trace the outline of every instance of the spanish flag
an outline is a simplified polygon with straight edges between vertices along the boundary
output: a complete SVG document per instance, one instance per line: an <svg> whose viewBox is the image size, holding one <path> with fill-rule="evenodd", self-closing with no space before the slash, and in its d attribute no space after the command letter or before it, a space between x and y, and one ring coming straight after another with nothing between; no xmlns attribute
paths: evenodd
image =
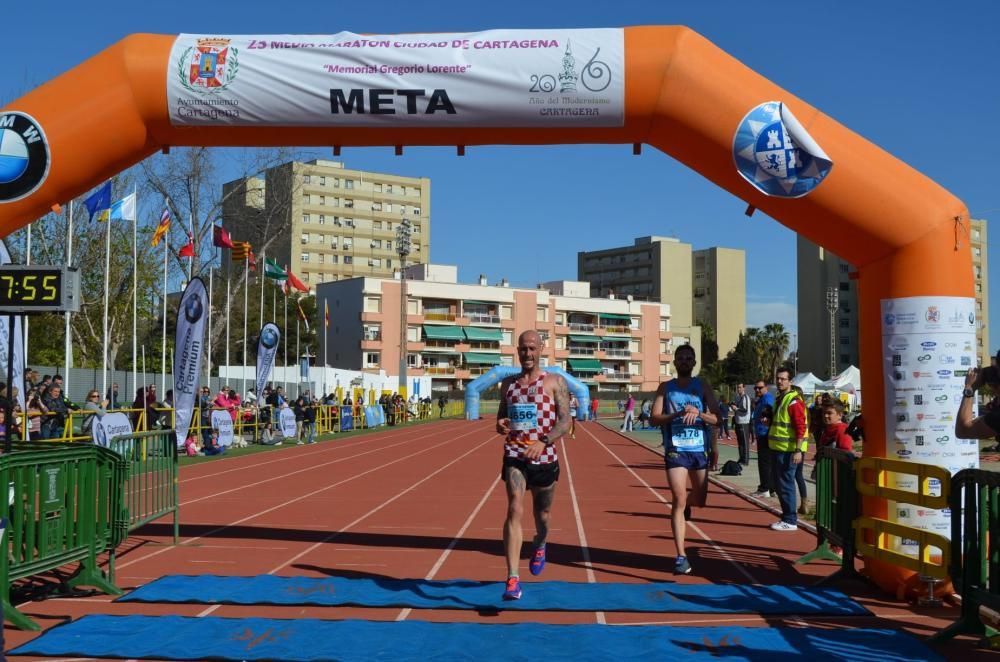
<svg viewBox="0 0 1000 662"><path fill-rule="evenodd" d="M151 242L151 246L156 247L169 230L171 219L169 209L165 208L162 213L159 223L154 232Z"/></svg>

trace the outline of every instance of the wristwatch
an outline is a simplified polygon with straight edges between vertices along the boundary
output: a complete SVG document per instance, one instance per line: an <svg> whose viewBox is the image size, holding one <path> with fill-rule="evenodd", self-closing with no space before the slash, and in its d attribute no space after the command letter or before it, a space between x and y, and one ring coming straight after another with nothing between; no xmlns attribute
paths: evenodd
<svg viewBox="0 0 1000 662"><path fill-rule="evenodd" d="M545 434L542 434L539 439L545 446L550 446L555 442L551 442L549 437Z"/></svg>
<svg viewBox="0 0 1000 662"><path fill-rule="evenodd" d="M964 388L962 392L963 398L970 398L974 397L975 393L976 392L972 389L968 387Z"/></svg>

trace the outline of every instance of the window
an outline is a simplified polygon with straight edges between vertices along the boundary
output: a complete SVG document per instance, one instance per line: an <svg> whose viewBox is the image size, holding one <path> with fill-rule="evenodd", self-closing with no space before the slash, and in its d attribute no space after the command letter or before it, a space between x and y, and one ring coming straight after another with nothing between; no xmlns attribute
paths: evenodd
<svg viewBox="0 0 1000 662"><path fill-rule="evenodd" d="M344 237L343 240L343 250L351 250L353 247L353 239L350 237Z"/></svg>
<svg viewBox="0 0 1000 662"><path fill-rule="evenodd" d="M300 261L304 263L309 262L309 258L310 254L308 253L301 253L300 257Z"/></svg>
<svg viewBox="0 0 1000 662"><path fill-rule="evenodd" d="M308 214L304 214L302 218L302 223L306 224L310 223L310 215Z"/></svg>
<svg viewBox="0 0 1000 662"><path fill-rule="evenodd" d="M352 228L356 227L354 220L350 218L345 218L344 217L343 222L346 227L352 227Z"/></svg>
<svg viewBox="0 0 1000 662"><path fill-rule="evenodd" d="M548 307L538 306L536 313L536 321L543 322L548 320Z"/></svg>
<svg viewBox="0 0 1000 662"><path fill-rule="evenodd" d="M336 249L338 246L338 237L338 235L331 236L330 247Z"/></svg>
<svg viewBox="0 0 1000 662"><path fill-rule="evenodd" d="M354 181L351 179L345 179L344 182L344 187L347 189L353 189L354 187Z"/></svg>
<svg viewBox="0 0 1000 662"><path fill-rule="evenodd" d="M981 256L981 248L977 246L973 248L973 254L976 258Z"/></svg>
<svg viewBox="0 0 1000 662"><path fill-rule="evenodd" d="M321 214L320 216L319 214L319 224L321 225L325 225L326 219L325 215Z"/></svg>
<svg viewBox="0 0 1000 662"><path fill-rule="evenodd" d="M307 174L305 176L304 174L303 180L305 184L310 184L311 182L311 176Z"/></svg>
<svg viewBox="0 0 1000 662"><path fill-rule="evenodd" d="M405 196L407 192L406 186L400 186L400 195Z"/></svg>
<svg viewBox="0 0 1000 662"><path fill-rule="evenodd" d="M382 192L383 186L381 183L375 183L374 182L373 187L374 192L378 192L378 193Z"/></svg>
<svg viewBox="0 0 1000 662"><path fill-rule="evenodd" d="M660 347L659 351L662 355L663 354L669 353L669 343L666 341L660 341L660 344L659 342Z"/></svg>
<svg viewBox="0 0 1000 662"><path fill-rule="evenodd" d="M419 364L418 359L418 355L412 354L407 354L407 363L408 367L413 368L417 367Z"/></svg>
<svg viewBox="0 0 1000 662"><path fill-rule="evenodd" d="M382 248L382 241L377 239L375 239L371 241L371 246L372 248L381 250Z"/></svg>
<svg viewBox="0 0 1000 662"><path fill-rule="evenodd" d="M353 257L349 255L345 255L343 259L343 263L346 265L349 264L353 264Z"/></svg>
<svg viewBox="0 0 1000 662"><path fill-rule="evenodd" d="M366 296L364 300L364 312L381 312L381 296Z"/></svg>
<svg viewBox="0 0 1000 662"><path fill-rule="evenodd" d="M555 349L560 350L566 349L566 337L562 336L557 336L555 339Z"/></svg>
<svg viewBox="0 0 1000 662"><path fill-rule="evenodd" d="M303 195L303 202L306 206L307 205L311 204L311 199L310 194L306 193L304 194Z"/></svg>
<svg viewBox="0 0 1000 662"><path fill-rule="evenodd" d="M388 193L392 193L393 191L393 189L392 184L386 184L386 192Z"/></svg>
<svg viewBox="0 0 1000 662"><path fill-rule="evenodd" d="M416 235L421 233L421 226L418 224L414 224L412 228L412 233Z"/></svg>
<svg viewBox="0 0 1000 662"><path fill-rule="evenodd" d="M408 297L407 306L407 314L414 314L412 315L420 314L420 312L417 300Z"/></svg>
<svg viewBox="0 0 1000 662"><path fill-rule="evenodd" d="M366 368L378 368L379 366L380 352L365 352L365 356L364 359Z"/></svg>
<svg viewBox="0 0 1000 662"><path fill-rule="evenodd" d="M392 250L392 243L390 240L386 240L385 243L385 248L388 252Z"/></svg>
<svg viewBox="0 0 1000 662"><path fill-rule="evenodd" d="M322 207L326 205L326 197L325 195L321 195L320 197L319 195L319 203Z"/></svg>
<svg viewBox="0 0 1000 662"><path fill-rule="evenodd" d="M333 185L335 188L339 188L340 186L340 179L338 178L333 178Z"/></svg>
<svg viewBox="0 0 1000 662"><path fill-rule="evenodd" d="M565 325L565 313L557 312L555 316L555 323L558 325Z"/></svg>
<svg viewBox="0 0 1000 662"><path fill-rule="evenodd" d="M412 207L412 212L414 216L420 216L421 211L419 207Z"/></svg>
<svg viewBox="0 0 1000 662"><path fill-rule="evenodd" d="M839 328L845 329L850 327L850 320L847 318L841 318L839 321Z"/></svg>
<svg viewBox="0 0 1000 662"><path fill-rule="evenodd" d="M639 330L641 327L641 319L637 317L632 317L630 320L630 329L635 330Z"/></svg>
<svg viewBox="0 0 1000 662"><path fill-rule="evenodd" d="M670 374L669 369L669 364L667 363L660 363L659 366L659 374L662 375L668 375Z"/></svg>
<svg viewBox="0 0 1000 662"><path fill-rule="evenodd" d="M509 346L513 345L513 332L510 330L502 330L502 345Z"/></svg>
<svg viewBox="0 0 1000 662"><path fill-rule="evenodd" d="M500 315L501 319L505 319L509 320L512 319L512 305L500 305ZM505 340L505 344L510 344L510 340L506 341Z"/></svg>
<svg viewBox="0 0 1000 662"><path fill-rule="evenodd" d="M407 328L407 342L421 342L421 327L409 326Z"/></svg>
<svg viewBox="0 0 1000 662"><path fill-rule="evenodd" d="M840 363L845 364L850 364L851 362L851 358L849 354L841 354L840 357Z"/></svg>
<svg viewBox="0 0 1000 662"><path fill-rule="evenodd" d="M391 259L386 259L386 268L392 268L393 264Z"/></svg>
<svg viewBox="0 0 1000 662"><path fill-rule="evenodd" d="M372 211L382 211L382 203L378 202L373 202L372 205ZM381 224L379 222L379 228Z"/></svg>
<svg viewBox="0 0 1000 662"><path fill-rule="evenodd" d="M339 261L339 256L335 255L330 255L329 258L329 263L332 264L337 264Z"/></svg>
<svg viewBox="0 0 1000 662"><path fill-rule="evenodd" d="M641 368L640 363L636 362L629 362L629 375L637 375L641 374Z"/></svg>
<svg viewBox="0 0 1000 662"><path fill-rule="evenodd" d="M850 337L845 335L842 335L839 339L839 344L844 345L850 345Z"/></svg>
<svg viewBox="0 0 1000 662"><path fill-rule="evenodd" d="M390 203L385 203L384 206L384 211L388 213L392 211L392 204Z"/></svg>
<svg viewBox="0 0 1000 662"><path fill-rule="evenodd" d="M629 340L629 351L632 353L641 353L641 340L637 339Z"/></svg>
<svg viewBox="0 0 1000 662"><path fill-rule="evenodd" d="M303 279L305 282L309 282L310 280L310 272L303 272Z"/></svg>
<svg viewBox="0 0 1000 662"><path fill-rule="evenodd" d="M320 176L320 184L321 186L325 186L326 184L326 177L324 176Z"/></svg>
<svg viewBox="0 0 1000 662"><path fill-rule="evenodd" d="M849 271L849 265L845 264L846 263L842 263L840 264L839 265L839 269L840 273L848 273Z"/></svg>
<svg viewBox="0 0 1000 662"><path fill-rule="evenodd" d="M665 332L670 330L669 319L670 318L660 317L659 328L660 332Z"/></svg>
<svg viewBox="0 0 1000 662"><path fill-rule="evenodd" d="M845 292L849 291L849 283L847 282L840 282L839 285L839 290L843 292Z"/></svg>
<svg viewBox="0 0 1000 662"><path fill-rule="evenodd" d="M382 228L382 221L373 221L373 229L376 230L381 230Z"/></svg>
<svg viewBox="0 0 1000 662"><path fill-rule="evenodd" d="M304 244L308 243L309 239L309 234L307 233L302 233L301 236L301 243Z"/></svg>
<svg viewBox="0 0 1000 662"><path fill-rule="evenodd" d="M367 323L363 325L363 338L370 341L377 340L381 340L381 324L377 323Z"/></svg>
<svg viewBox="0 0 1000 662"><path fill-rule="evenodd" d="M373 258L369 260L369 265L376 268L381 268L382 264L382 262L380 258Z"/></svg>

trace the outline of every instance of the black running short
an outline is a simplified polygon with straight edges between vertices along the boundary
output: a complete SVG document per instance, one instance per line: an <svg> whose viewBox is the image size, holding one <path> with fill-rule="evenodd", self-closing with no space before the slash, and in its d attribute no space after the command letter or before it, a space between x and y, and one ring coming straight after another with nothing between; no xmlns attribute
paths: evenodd
<svg viewBox="0 0 1000 662"><path fill-rule="evenodd" d="M537 487L542 488L549 487L558 480L560 471L558 461L544 464L533 464L526 460L517 458L504 457L501 474L501 478L505 480L508 467L513 467L520 471L526 478L526 483L529 488Z"/></svg>

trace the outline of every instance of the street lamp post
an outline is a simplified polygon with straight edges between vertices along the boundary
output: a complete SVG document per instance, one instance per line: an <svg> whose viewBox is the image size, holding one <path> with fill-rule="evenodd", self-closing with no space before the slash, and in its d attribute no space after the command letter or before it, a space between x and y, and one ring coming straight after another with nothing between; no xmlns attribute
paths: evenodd
<svg viewBox="0 0 1000 662"><path fill-rule="evenodd" d="M396 251L400 261L400 330L399 373L399 394L404 398L408 397L407 387L407 293L405 272L406 260L411 251L412 243L412 227L409 220L405 219L397 226L396 235Z"/></svg>
<svg viewBox="0 0 1000 662"><path fill-rule="evenodd" d="M837 347L836 340L836 314L839 307L839 290L835 287L828 287L826 293L826 301L827 309L830 315L830 380L836 376L837 372L836 351Z"/></svg>

